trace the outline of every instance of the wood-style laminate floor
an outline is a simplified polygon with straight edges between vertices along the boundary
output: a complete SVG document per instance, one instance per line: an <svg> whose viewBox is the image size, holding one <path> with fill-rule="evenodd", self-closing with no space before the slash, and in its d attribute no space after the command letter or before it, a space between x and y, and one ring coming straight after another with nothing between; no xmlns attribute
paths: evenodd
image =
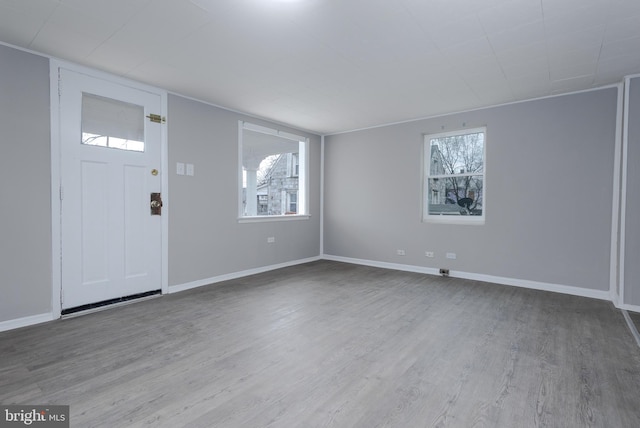
<svg viewBox="0 0 640 428"><path fill-rule="evenodd" d="M628 312L630 318L636 329L636 331L640 332L640 313L630 312Z"/></svg>
<svg viewBox="0 0 640 428"><path fill-rule="evenodd" d="M629 427L640 427L640 352L620 311L604 301L451 278L446 278L324 261L319 261L149 300L88 315L0 333L0 404L70 404L72 427L364 427Z"/></svg>

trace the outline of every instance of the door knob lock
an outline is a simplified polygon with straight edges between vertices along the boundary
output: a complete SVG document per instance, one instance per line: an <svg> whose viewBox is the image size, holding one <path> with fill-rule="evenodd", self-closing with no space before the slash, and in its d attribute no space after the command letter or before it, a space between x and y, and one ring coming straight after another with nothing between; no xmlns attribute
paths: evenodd
<svg viewBox="0 0 640 428"><path fill-rule="evenodd" d="M161 215L161 209L163 205L161 197L161 193L151 193L150 198L150 207L151 215Z"/></svg>

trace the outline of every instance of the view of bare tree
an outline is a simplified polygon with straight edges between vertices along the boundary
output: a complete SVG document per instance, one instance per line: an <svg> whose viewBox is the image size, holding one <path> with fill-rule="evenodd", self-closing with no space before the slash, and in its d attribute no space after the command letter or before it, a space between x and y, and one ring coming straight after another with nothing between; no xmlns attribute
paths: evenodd
<svg viewBox="0 0 640 428"><path fill-rule="evenodd" d="M262 160L257 171L257 182L258 186L264 184L268 178L268 174L272 167L278 160L282 154L272 155L268 156Z"/></svg>
<svg viewBox="0 0 640 428"><path fill-rule="evenodd" d="M484 155L484 132L479 132L472 133L437 137L430 140L431 153L430 188L432 193L442 192L445 196L444 200L431 202L442 204L457 204L461 209L459 214L468 215L477 215L481 213L483 189Z"/></svg>

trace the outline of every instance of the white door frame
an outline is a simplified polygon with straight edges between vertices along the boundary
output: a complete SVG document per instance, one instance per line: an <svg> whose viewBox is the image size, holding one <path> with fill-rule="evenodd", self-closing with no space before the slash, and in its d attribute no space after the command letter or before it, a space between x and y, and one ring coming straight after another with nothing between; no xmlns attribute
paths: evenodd
<svg viewBox="0 0 640 428"><path fill-rule="evenodd" d="M50 102L51 124L51 215L52 239L51 243L52 257L52 291L51 295L52 315L54 319L61 318L62 269L61 232L61 152L60 129L59 76L58 69L62 68L137 89L158 94L161 100L161 110L160 115L167 116L167 91L158 88L75 64L55 59L50 59ZM161 286L162 294L168 294L168 218L169 212L168 175L168 149L167 128L168 124L163 124L161 132L161 179L163 206L161 221L162 234L161 253Z"/></svg>

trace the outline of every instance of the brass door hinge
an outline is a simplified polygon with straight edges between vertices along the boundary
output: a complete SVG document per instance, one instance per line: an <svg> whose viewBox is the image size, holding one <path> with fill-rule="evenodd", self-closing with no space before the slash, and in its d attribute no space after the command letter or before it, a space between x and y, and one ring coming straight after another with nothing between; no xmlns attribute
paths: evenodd
<svg viewBox="0 0 640 428"><path fill-rule="evenodd" d="M166 118L160 115L154 114L148 114L150 115L146 116L151 122L156 123L166 123Z"/></svg>

